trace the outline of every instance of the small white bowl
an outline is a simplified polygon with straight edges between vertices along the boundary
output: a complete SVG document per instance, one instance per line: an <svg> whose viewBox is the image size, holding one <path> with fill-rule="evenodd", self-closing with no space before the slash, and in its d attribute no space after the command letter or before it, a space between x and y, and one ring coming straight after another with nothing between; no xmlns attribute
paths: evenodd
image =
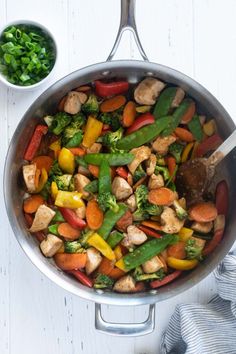
<svg viewBox="0 0 236 354"><path fill-rule="evenodd" d="M0 39L5 29L11 26L22 25L28 25L37 27L43 31L52 41L54 47L55 57L55 61L53 66L51 70L47 76L40 81L34 84L27 86L22 86L13 84L8 81L5 76L0 73L0 81L8 87L14 89L21 91L27 91L36 89L38 87L46 81L47 81L49 77L51 77L55 69L57 61L58 51L58 47L55 38L49 30L44 26L34 21L28 20L17 20L9 23L0 29Z"/></svg>

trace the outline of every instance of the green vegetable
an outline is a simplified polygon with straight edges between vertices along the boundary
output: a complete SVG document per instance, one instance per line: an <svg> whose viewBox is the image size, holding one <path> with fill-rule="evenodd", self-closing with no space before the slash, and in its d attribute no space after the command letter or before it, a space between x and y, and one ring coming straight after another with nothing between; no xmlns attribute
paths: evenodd
<svg viewBox="0 0 236 354"><path fill-rule="evenodd" d="M81 128L85 123L86 120L84 115L80 113L78 114L73 116L73 118L70 124L65 128L63 132L62 143L63 146L70 148L79 146L82 141L83 137L82 131Z"/></svg>
<svg viewBox="0 0 236 354"><path fill-rule="evenodd" d="M189 129L192 133L194 137L197 141L201 141L203 138L203 132L202 127L200 122L199 117L198 115L194 115L190 122L188 123L188 127Z"/></svg>
<svg viewBox="0 0 236 354"><path fill-rule="evenodd" d="M60 169L59 164L57 160L54 160L53 164L49 172L49 177L56 176L61 176L63 175L63 171Z"/></svg>
<svg viewBox="0 0 236 354"><path fill-rule="evenodd" d="M163 91L161 93L154 108L153 114L155 118L156 119L168 115L168 114L170 111L171 105L176 94L177 88L175 87L170 87L168 88L167 88Z"/></svg>
<svg viewBox="0 0 236 354"><path fill-rule="evenodd" d="M162 268L157 271L158 272L146 274L144 273L143 272L141 267L137 267L135 270L133 275L135 280L138 281L147 281L151 280L156 279L162 280L165 276L164 270Z"/></svg>
<svg viewBox="0 0 236 354"><path fill-rule="evenodd" d="M71 120L71 116L64 112L60 112L56 114L55 114L52 121L51 125L49 128L50 131L56 135L58 135L62 133L66 127L70 124Z"/></svg>
<svg viewBox="0 0 236 354"><path fill-rule="evenodd" d="M184 99L181 104L177 107L172 116L172 120L171 118L170 123L162 132L162 136L167 136L173 133L176 128L177 128L181 121L183 116L187 110L189 106L192 102L192 100L188 99Z"/></svg>
<svg viewBox="0 0 236 354"><path fill-rule="evenodd" d="M47 34L37 27L30 25L18 25L16 26L11 26L5 29L0 39L0 71L6 78L10 82L15 85L26 86L32 85L40 81L48 75L54 66L55 60L55 53L54 44Z"/></svg>
<svg viewBox="0 0 236 354"><path fill-rule="evenodd" d="M107 241L107 242L113 250L116 247L124 237L125 236L121 233L115 230L111 232L106 241Z"/></svg>
<svg viewBox="0 0 236 354"><path fill-rule="evenodd" d="M102 113L101 115L97 118L105 124L107 124L111 127L112 131L117 131L121 126L121 116L117 112L114 112L110 113Z"/></svg>
<svg viewBox="0 0 236 354"><path fill-rule="evenodd" d="M142 178L146 176L146 172L144 170L142 166L142 164L140 164L135 171L133 177L133 182L135 183Z"/></svg>
<svg viewBox="0 0 236 354"><path fill-rule="evenodd" d="M165 181L169 180L170 178L170 176L169 171L167 167L161 166L156 165L155 169L155 173L157 176L160 172L162 174Z"/></svg>
<svg viewBox="0 0 236 354"><path fill-rule="evenodd" d="M53 177L53 181L55 181L59 190L68 191L70 187L72 178L72 175L68 174L65 174L60 176L56 175Z"/></svg>
<svg viewBox="0 0 236 354"><path fill-rule="evenodd" d="M45 184L43 188L40 193L40 195L44 198L42 199L48 200L48 198L51 193L51 184L49 180L48 180Z"/></svg>
<svg viewBox="0 0 236 354"><path fill-rule="evenodd" d="M114 283L114 280L112 279L108 276L104 274L100 274L100 273L96 275L95 281L93 287L97 289L109 288L113 288L112 287Z"/></svg>
<svg viewBox="0 0 236 354"><path fill-rule="evenodd" d="M108 210L105 214L102 226L100 228L97 232L98 234L106 240L110 233L112 229L120 218L124 215L128 208L125 204L121 204L121 203L117 205L119 205L119 209L116 213L111 210Z"/></svg>
<svg viewBox="0 0 236 354"><path fill-rule="evenodd" d="M48 115L43 118L45 122L48 126L49 128L51 125L53 120L53 116L52 115Z"/></svg>
<svg viewBox="0 0 236 354"><path fill-rule="evenodd" d="M135 249L132 253L126 254L122 259L124 263L125 269L127 271L131 270L141 265L156 255L160 253L170 244L175 241L175 235L167 234L161 238L148 241L143 244Z"/></svg>
<svg viewBox="0 0 236 354"><path fill-rule="evenodd" d="M97 114L99 111L99 106L98 101L96 95L92 94L91 93L87 101L81 107L83 112L87 114Z"/></svg>
<svg viewBox="0 0 236 354"><path fill-rule="evenodd" d="M167 116L159 119L154 123L146 126L124 137L117 142L117 148L123 150L130 150L130 149L138 147L147 143L152 140L159 135L162 131L168 127L171 122L172 117L171 116Z"/></svg>
<svg viewBox="0 0 236 354"><path fill-rule="evenodd" d="M87 184L84 188L85 191L89 193L97 193L98 191L98 180L93 180L93 181Z"/></svg>
<svg viewBox="0 0 236 354"><path fill-rule="evenodd" d="M79 241L82 247L86 248L90 247L87 242L89 238L93 235L94 231L89 229L85 229L85 231L84 229L79 239Z"/></svg>
<svg viewBox="0 0 236 354"><path fill-rule="evenodd" d="M81 165L82 167L87 168L88 166L88 165L84 160L84 158L77 156L75 156L75 161L77 165Z"/></svg>
<svg viewBox="0 0 236 354"><path fill-rule="evenodd" d="M197 259L201 260L202 258L202 253L201 255L202 249L203 248L196 245L196 240L190 239L188 240L187 240L185 249L186 253L188 259Z"/></svg>
<svg viewBox="0 0 236 354"><path fill-rule="evenodd" d="M50 233L54 234L58 236L59 235L58 230L58 228L59 224L52 224L54 225L50 225L48 228L49 233Z"/></svg>
<svg viewBox="0 0 236 354"><path fill-rule="evenodd" d="M169 152L175 159L177 164L179 164L181 161L181 156L184 146L180 144L176 143L174 143L169 146Z"/></svg>
<svg viewBox="0 0 236 354"><path fill-rule="evenodd" d="M65 241L64 244L65 253L81 253L85 250L84 249L81 245L81 241L75 240L77 241Z"/></svg>
<svg viewBox="0 0 236 354"><path fill-rule="evenodd" d="M65 222L65 220L60 211L58 210L56 210L56 213L52 220L52 222Z"/></svg>
<svg viewBox="0 0 236 354"><path fill-rule="evenodd" d="M148 202L148 188L144 185L139 185L135 192L135 197L137 206L137 210L133 213L133 216L135 221L139 221L149 219L150 215L160 215L163 209L159 206L152 204Z"/></svg>
<svg viewBox="0 0 236 354"><path fill-rule="evenodd" d="M109 192L105 192L101 194L99 194L98 198L98 202L100 207L103 211L107 211L105 210L109 209L115 213L117 213L119 209L119 205L117 204L115 196Z"/></svg>
<svg viewBox="0 0 236 354"><path fill-rule="evenodd" d="M99 170L98 187L99 195L101 195L104 193L111 192L111 180L110 169L108 161L104 159L101 163L100 166Z"/></svg>
<svg viewBox="0 0 236 354"><path fill-rule="evenodd" d="M122 138L123 134L123 129L121 126L117 131L113 132L107 133L103 136L103 144L109 148L110 152L116 153L114 152L119 152L119 151L116 146L117 142Z"/></svg>
<svg viewBox="0 0 236 354"><path fill-rule="evenodd" d="M81 131L77 131L79 132L76 132L72 138L68 140L68 141L65 145L65 147L69 148L78 147L81 143L83 139L83 135Z"/></svg>
<svg viewBox="0 0 236 354"><path fill-rule="evenodd" d="M134 158L134 155L130 153L113 153L109 154L103 153L92 153L84 156L84 161L89 164L97 165L101 165L102 160L106 160L109 164L111 166L119 166L128 164L132 162Z"/></svg>
<svg viewBox="0 0 236 354"><path fill-rule="evenodd" d="M182 220L186 219L188 216L188 215L187 211L183 208L182 207L176 199L173 203L173 205L175 209L176 214L179 219Z"/></svg>

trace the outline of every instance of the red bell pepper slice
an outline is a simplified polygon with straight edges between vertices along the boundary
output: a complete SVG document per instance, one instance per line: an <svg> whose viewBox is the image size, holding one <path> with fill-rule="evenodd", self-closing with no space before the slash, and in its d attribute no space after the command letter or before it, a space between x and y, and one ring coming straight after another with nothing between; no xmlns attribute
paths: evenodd
<svg viewBox="0 0 236 354"><path fill-rule="evenodd" d="M128 171L123 167L119 167L116 169L116 173L121 177L127 180L128 176Z"/></svg>
<svg viewBox="0 0 236 354"><path fill-rule="evenodd" d="M129 83L126 81L119 81L107 83L105 83L99 80L95 81L95 90L97 95L101 97L107 97L124 93L129 90Z"/></svg>
<svg viewBox="0 0 236 354"><path fill-rule="evenodd" d="M152 230L145 226L141 225L139 225L138 228L146 234L146 235L157 238L161 238L162 236L162 235Z"/></svg>
<svg viewBox="0 0 236 354"><path fill-rule="evenodd" d="M134 123L126 130L126 133L127 135L132 133L136 131L144 126L151 124L152 124L156 121L155 120L154 116L150 113L145 113L141 115L136 119L135 119Z"/></svg>
<svg viewBox="0 0 236 354"><path fill-rule="evenodd" d="M177 270L172 273L166 276L161 280L155 280L150 283L151 288L156 289L154 288L158 288L171 282L175 279L181 275L182 271L178 270Z"/></svg>
<svg viewBox="0 0 236 354"><path fill-rule="evenodd" d="M215 231L213 238L210 240L204 248L202 254L205 256L209 254L215 249L222 239L224 233L224 229L219 230Z"/></svg>
<svg viewBox="0 0 236 354"><path fill-rule="evenodd" d="M61 213L64 218L72 227L80 229L84 229L87 225L85 221L77 216L74 211L68 208L61 208L63 207L59 208L59 209Z"/></svg>
<svg viewBox="0 0 236 354"><path fill-rule="evenodd" d="M200 145L196 148L195 157L201 157L207 154L207 153L216 149L221 145L223 141L219 135L218 134L214 134L199 144Z"/></svg>
<svg viewBox="0 0 236 354"><path fill-rule="evenodd" d="M40 125L36 126L35 130L32 136L25 153L24 155L24 159L30 161L33 159L40 145L43 135L45 135L47 133L48 129L48 127L44 125Z"/></svg>
<svg viewBox="0 0 236 354"><path fill-rule="evenodd" d="M79 270L72 270L67 272L70 274L71 274L84 285L91 288L93 287L93 283L91 279L84 273Z"/></svg>
<svg viewBox="0 0 236 354"><path fill-rule="evenodd" d="M216 187L215 198L215 202L218 214L218 215L222 215L222 214L226 216L227 214L229 202L229 191L228 186L225 180L223 180L219 182Z"/></svg>

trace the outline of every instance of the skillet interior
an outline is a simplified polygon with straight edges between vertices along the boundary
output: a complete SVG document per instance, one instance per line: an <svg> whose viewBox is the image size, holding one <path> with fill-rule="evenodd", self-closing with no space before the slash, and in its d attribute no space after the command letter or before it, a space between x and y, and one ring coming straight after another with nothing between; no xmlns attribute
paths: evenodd
<svg viewBox="0 0 236 354"><path fill-rule="evenodd" d="M228 252L235 241L236 216L236 188L234 184L236 173L236 156L233 152L221 163L217 173L217 179L223 178L228 181L230 192L230 206L226 226L225 236L219 247L203 262L193 271L185 275L174 282L162 288L143 293L129 295L103 292L87 288L65 274L41 254L37 243L26 230L24 218L22 211L22 198L24 193L21 187L20 180L21 167L23 163L22 156L35 126L44 115L54 111L61 97L74 88L97 79L114 77L119 78L125 78L134 84L144 77L151 75L169 83L181 86L197 103L199 110L216 119L217 124L220 135L225 138L232 132L235 126L229 115L217 100L203 87L188 77L177 71L161 65L139 61L129 61L125 60L96 64L72 73L59 81L46 90L30 107L21 120L15 132L11 142L5 164L4 187L5 201L10 222L18 242L31 260L43 273L56 283L71 292L84 298L100 303L118 305L138 305L154 303L176 295L196 284L211 272Z"/></svg>

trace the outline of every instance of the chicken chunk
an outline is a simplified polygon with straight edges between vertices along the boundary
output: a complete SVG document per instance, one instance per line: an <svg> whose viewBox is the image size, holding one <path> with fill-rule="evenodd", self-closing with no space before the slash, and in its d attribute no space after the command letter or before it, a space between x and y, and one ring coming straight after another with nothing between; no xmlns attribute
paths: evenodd
<svg viewBox="0 0 236 354"><path fill-rule="evenodd" d="M151 155L151 151L149 147L145 146L140 146L142 147L135 148L130 151L130 153L131 153L135 156L133 161L128 165L128 167L131 173L134 174L135 171L140 164L144 161L148 159L149 159L150 155Z"/></svg>
<svg viewBox="0 0 236 354"><path fill-rule="evenodd" d="M152 147L154 151L156 151L159 155L163 155L163 156L167 154L168 153L168 149L169 145L170 145L176 141L176 137L169 135L170 136L163 137L159 137L152 143Z"/></svg>
<svg viewBox="0 0 236 354"><path fill-rule="evenodd" d="M153 174L152 174L149 179L148 186L149 190L160 188L164 186L164 179L162 175L160 174L157 175Z"/></svg>
<svg viewBox="0 0 236 354"><path fill-rule="evenodd" d="M31 228L28 230L31 232L35 232L40 231L46 229L56 213L55 212L55 211L45 205L40 205L36 212L35 217L32 224Z"/></svg>
<svg viewBox="0 0 236 354"><path fill-rule="evenodd" d="M89 193L85 191L84 192L84 188L89 182L90 184L90 179L82 174L76 174L74 177L74 183L76 191L82 193L83 197L88 197L89 195Z"/></svg>
<svg viewBox="0 0 236 354"><path fill-rule="evenodd" d="M79 167L78 165L78 173L83 175L87 177L89 177L91 175L90 171L86 168L80 165Z"/></svg>
<svg viewBox="0 0 236 354"><path fill-rule="evenodd" d="M161 215L162 230L163 232L172 234L174 233L178 233L183 226L184 224L184 220L180 220L176 215L175 211L169 207L164 207L164 210Z"/></svg>
<svg viewBox="0 0 236 354"><path fill-rule="evenodd" d="M53 257L57 252L63 244L63 241L58 237L52 234L48 234L45 240L43 240L40 244L40 248L45 257Z"/></svg>
<svg viewBox="0 0 236 354"><path fill-rule="evenodd" d="M86 215L86 209L85 205L82 205L82 206L76 209L74 209L74 210L76 214L79 218L84 219Z"/></svg>
<svg viewBox="0 0 236 354"><path fill-rule="evenodd" d="M139 84L136 88L134 92L134 97L136 102L142 105L151 105L155 104L156 100L160 93L166 85L161 81L154 78L147 78L142 81Z"/></svg>
<svg viewBox="0 0 236 354"><path fill-rule="evenodd" d="M154 257L144 263L142 266L144 272L149 274L152 273L156 272L160 269L164 267L164 265L161 260L160 260L158 256L154 256Z"/></svg>
<svg viewBox="0 0 236 354"><path fill-rule="evenodd" d="M214 221L214 232L215 232L219 230L224 230L225 224L225 216L223 215L218 215Z"/></svg>
<svg viewBox="0 0 236 354"><path fill-rule="evenodd" d="M147 240L147 236L146 235L143 231L139 229L134 225L130 225L127 229L127 233L122 241L122 244L126 247L128 248L133 246L136 245L140 245L146 241Z"/></svg>
<svg viewBox="0 0 236 354"><path fill-rule="evenodd" d="M204 233L209 233L211 230L213 226L213 222L194 222L191 226L192 229L197 232Z"/></svg>
<svg viewBox="0 0 236 354"><path fill-rule="evenodd" d="M100 143L96 143L96 142L92 144L92 147L91 145L88 149L87 147L87 151L88 155L90 153L99 153L102 148L102 144Z"/></svg>
<svg viewBox="0 0 236 354"><path fill-rule="evenodd" d="M125 203L127 204L130 211L133 212L137 209L137 205L135 196L133 193L126 201Z"/></svg>
<svg viewBox="0 0 236 354"><path fill-rule="evenodd" d="M157 158L155 154L151 154L149 158L146 163L147 169L146 167L146 172L148 176L152 176L150 175L154 174L155 169L157 161Z"/></svg>
<svg viewBox="0 0 236 354"><path fill-rule="evenodd" d="M115 196L117 200L120 200L127 199L133 192L132 188L124 178L118 176L116 177L115 177L112 183L112 192Z"/></svg>
<svg viewBox="0 0 236 354"><path fill-rule="evenodd" d="M196 247L198 247L202 249L204 248L206 241L206 240L200 238L194 237L193 236L189 238L191 239L189 240L194 240L195 242Z"/></svg>
<svg viewBox="0 0 236 354"><path fill-rule="evenodd" d="M87 95L84 93L82 92L73 91L69 92L66 98L64 106L64 111L70 114L77 114L81 109L81 105L86 102L87 98Z"/></svg>
<svg viewBox="0 0 236 354"><path fill-rule="evenodd" d="M100 264L102 260L102 257L99 251L92 247L87 249L87 259L85 268L86 272L88 275L92 273Z"/></svg>
<svg viewBox="0 0 236 354"><path fill-rule="evenodd" d="M29 193L31 193L35 191L36 190L35 179L36 171L37 169L36 164L28 164L23 166L23 176L25 184Z"/></svg>
<svg viewBox="0 0 236 354"><path fill-rule="evenodd" d="M185 94L185 91L181 88L177 88L175 96L171 104L171 108L175 108L178 107L184 98Z"/></svg>
<svg viewBox="0 0 236 354"><path fill-rule="evenodd" d="M118 280L116 282L114 285L113 290L117 292L123 293L127 293L131 292L135 290L135 281L132 276L128 275L122 277Z"/></svg>

